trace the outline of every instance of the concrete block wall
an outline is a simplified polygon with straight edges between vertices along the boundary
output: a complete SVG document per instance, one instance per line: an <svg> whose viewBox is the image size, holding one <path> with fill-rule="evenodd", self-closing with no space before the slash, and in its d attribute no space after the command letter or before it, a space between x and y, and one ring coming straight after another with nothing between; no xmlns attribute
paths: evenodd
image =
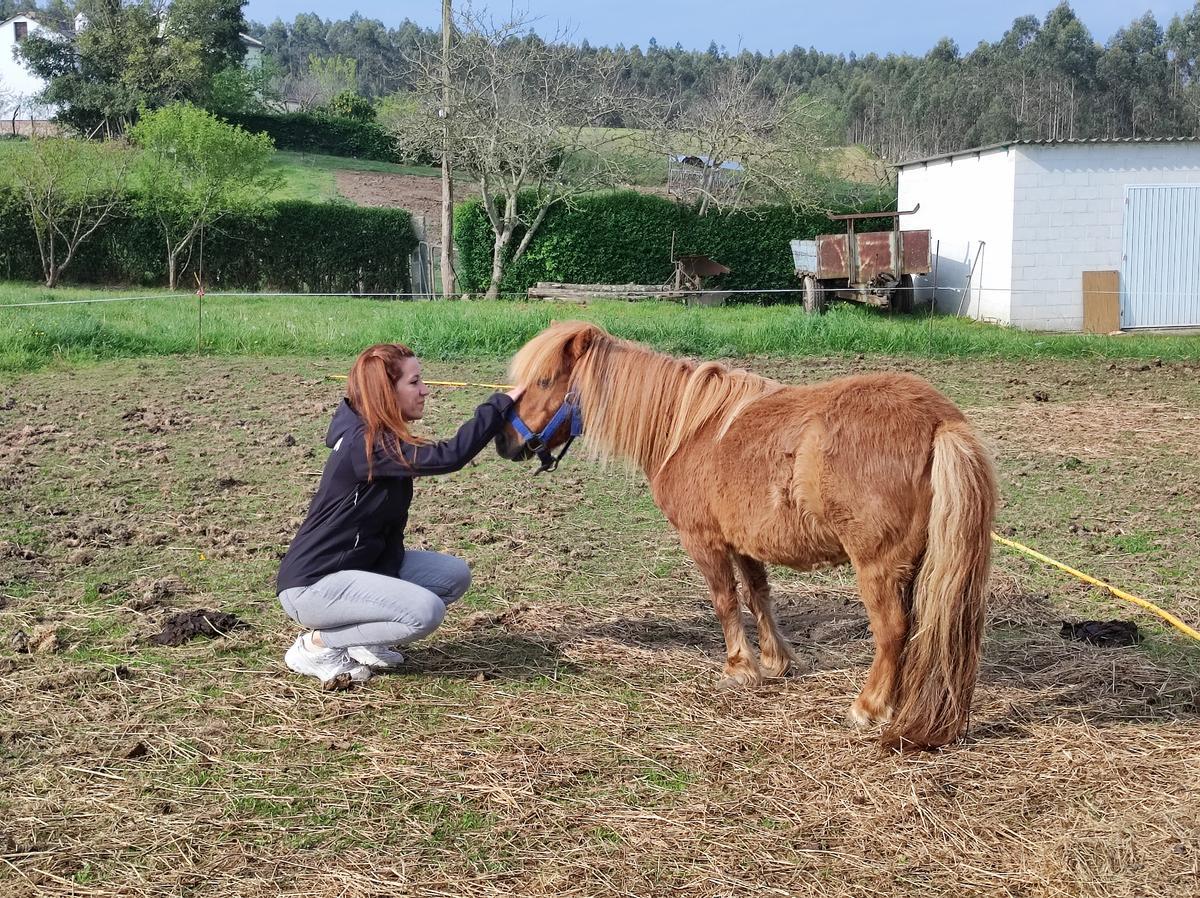
<svg viewBox="0 0 1200 898"><path fill-rule="evenodd" d="M1200 143L1158 144L1093 144L1027 145L1015 147L1011 273L1011 324L1027 328L1078 332L1082 326L1082 272L1086 270L1121 270L1126 186L1142 184L1200 184Z"/></svg>

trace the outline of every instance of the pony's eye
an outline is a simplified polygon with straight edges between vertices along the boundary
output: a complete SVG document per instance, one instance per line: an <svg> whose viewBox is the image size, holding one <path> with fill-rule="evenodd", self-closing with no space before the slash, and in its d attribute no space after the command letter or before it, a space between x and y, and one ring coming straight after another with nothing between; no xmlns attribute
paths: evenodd
<svg viewBox="0 0 1200 898"><path fill-rule="evenodd" d="M543 378L539 379L537 383L538 387L544 389L549 388L552 382L550 378Z"/></svg>

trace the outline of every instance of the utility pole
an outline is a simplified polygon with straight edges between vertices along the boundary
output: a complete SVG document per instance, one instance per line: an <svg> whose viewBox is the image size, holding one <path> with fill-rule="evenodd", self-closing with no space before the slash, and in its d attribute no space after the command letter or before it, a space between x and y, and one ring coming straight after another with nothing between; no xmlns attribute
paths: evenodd
<svg viewBox="0 0 1200 898"><path fill-rule="evenodd" d="M456 293L456 284L453 266L453 192L450 161L450 47L452 25L451 0L442 0L442 106L440 112L443 125L443 139L441 161L442 195L441 226L441 270L443 294L448 297Z"/></svg>

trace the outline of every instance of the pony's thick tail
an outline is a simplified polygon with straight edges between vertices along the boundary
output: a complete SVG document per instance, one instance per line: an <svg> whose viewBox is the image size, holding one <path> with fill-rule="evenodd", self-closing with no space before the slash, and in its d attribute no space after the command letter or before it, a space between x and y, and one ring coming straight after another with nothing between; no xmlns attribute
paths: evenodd
<svg viewBox="0 0 1200 898"><path fill-rule="evenodd" d="M931 477L932 497L926 549L913 586L909 636L902 659L897 711L883 738L886 746L902 749L929 749L957 740L966 726L978 669L991 555L990 535L996 501L995 477L990 457L965 422L943 423L934 438Z"/></svg>

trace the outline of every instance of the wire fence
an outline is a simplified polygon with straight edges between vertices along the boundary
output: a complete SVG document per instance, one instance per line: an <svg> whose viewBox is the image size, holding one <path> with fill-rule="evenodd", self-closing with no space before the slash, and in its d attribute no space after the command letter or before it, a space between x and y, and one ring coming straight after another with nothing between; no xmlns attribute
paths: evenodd
<svg viewBox="0 0 1200 898"><path fill-rule="evenodd" d="M0 309L82 305L122 302L184 300L193 297L207 299L234 298L341 298L388 299L431 302L456 302L464 300L415 292L336 292L206 291L178 291L158 294L17 302L0 301ZM633 290L593 295L586 298L595 300L652 299L672 301L679 297L785 295L803 296L807 292L825 296L862 292L848 287L817 287L809 291L804 288L770 288L671 290L665 296L663 291L641 291ZM893 287L884 292L959 297L980 294L1035 295L1047 298L1061 297L1080 298L1079 290L971 286L964 288L916 285L911 287ZM1093 294L1134 298L1151 297L1192 299L1200 307L1200 293L1131 293L1127 291L1097 291ZM536 302L558 302L560 298L534 298L523 292L499 292L497 299ZM483 295L467 295L467 300L483 299Z"/></svg>

